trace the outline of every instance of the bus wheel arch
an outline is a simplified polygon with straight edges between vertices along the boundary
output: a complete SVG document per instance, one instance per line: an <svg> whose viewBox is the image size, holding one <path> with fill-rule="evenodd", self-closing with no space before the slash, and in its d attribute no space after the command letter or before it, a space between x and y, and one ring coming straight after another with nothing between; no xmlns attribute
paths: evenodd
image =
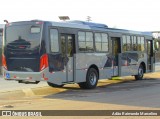
<svg viewBox="0 0 160 119"><path fill-rule="evenodd" d="M92 65L88 68L86 76L86 81L84 82L78 83L80 87L80 88L87 89L91 89L96 88L98 82L99 76L99 71L97 66L96 65Z"/></svg>
<svg viewBox="0 0 160 119"><path fill-rule="evenodd" d="M54 87L57 88L55 87L60 88L64 86L64 84L58 85L47 81L47 83L50 87Z"/></svg>
<svg viewBox="0 0 160 119"><path fill-rule="evenodd" d="M138 69L138 73L139 74L135 75L135 79L138 80L142 80L145 72L146 72L146 66L144 62L141 62Z"/></svg>
<svg viewBox="0 0 160 119"><path fill-rule="evenodd" d="M92 65L88 68L89 71L90 68L94 68L96 71L97 69L98 77L99 80L99 71L98 67L94 64ZM88 71L87 70L87 72L88 72Z"/></svg>

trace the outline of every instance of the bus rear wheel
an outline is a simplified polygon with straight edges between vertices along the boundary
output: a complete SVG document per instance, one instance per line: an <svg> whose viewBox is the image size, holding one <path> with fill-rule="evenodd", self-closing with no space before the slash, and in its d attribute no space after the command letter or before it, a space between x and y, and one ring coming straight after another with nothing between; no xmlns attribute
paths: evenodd
<svg viewBox="0 0 160 119"><path fill-rule="evenodd" d="M138 80L142 80L143 78L144 73L144 69L143 65L140 65L138 69L138 75L135 75L135 79Z"/></svg>
<svg viewBox="0 0 160 119"><path fill-rule="evenodd" d="M80 88L87 89L91 89L96 88L98 80L98 74L96 69L92 68L90 68L87 73L86 80L86 82L79 83Z"/></svg>
<svg viewBox="0 0 160 119"><path fill-rule="evenodd" d="M54 84L49 82L47 82L49 86L54 87L63 87L64 85L63 84L61 85Z"/></svg>

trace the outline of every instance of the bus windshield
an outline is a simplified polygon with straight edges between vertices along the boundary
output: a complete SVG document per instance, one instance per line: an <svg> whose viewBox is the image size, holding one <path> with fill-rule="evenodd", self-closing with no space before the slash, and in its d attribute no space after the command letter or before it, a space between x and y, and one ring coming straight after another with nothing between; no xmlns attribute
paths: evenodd
<svg viewBox="0 0 160 119"><path fill-rule="evenodd" d="M40 44L41 30L42 32L41 27L41 25L11 25L6 27L6 31L5 44L7 49L9 50L9 49L13 51L18 50L16 51L20 50L22 51L26 50L30 50L30 51L34 50L38 50L40 48Z"/></svg>

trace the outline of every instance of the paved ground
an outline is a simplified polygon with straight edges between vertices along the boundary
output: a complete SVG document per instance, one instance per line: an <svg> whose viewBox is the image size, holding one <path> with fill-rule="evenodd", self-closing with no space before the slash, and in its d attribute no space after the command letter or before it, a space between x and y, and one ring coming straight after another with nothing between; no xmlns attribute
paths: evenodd
<svg viewBox="0 0 160 119"><path fill-rule="evenodd" d="M49 85L45 82L41 82L38 84L30 84L18 83L17 81L9 80L5 80L1 77L3 76L0 76L0 93L8 91L21 90L27 89L30 88L34 88L47 86Z"/></svg>

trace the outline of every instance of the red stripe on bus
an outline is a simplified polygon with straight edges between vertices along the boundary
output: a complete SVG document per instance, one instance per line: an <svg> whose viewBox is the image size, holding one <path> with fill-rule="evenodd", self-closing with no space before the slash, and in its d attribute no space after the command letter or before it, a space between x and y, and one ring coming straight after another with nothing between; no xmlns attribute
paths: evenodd
<svg viewBox="0 0 160 119"><path fill-rule="evenodd" d="M32 78L33 77L29 77L30 81Z"/></svg>
<svg viewBox="0 0 160 119"><path fill-rule="evenodd" d="M48 78L44 76L46 75L43 73L43 78L44 80L48 80Z"/></svg>

